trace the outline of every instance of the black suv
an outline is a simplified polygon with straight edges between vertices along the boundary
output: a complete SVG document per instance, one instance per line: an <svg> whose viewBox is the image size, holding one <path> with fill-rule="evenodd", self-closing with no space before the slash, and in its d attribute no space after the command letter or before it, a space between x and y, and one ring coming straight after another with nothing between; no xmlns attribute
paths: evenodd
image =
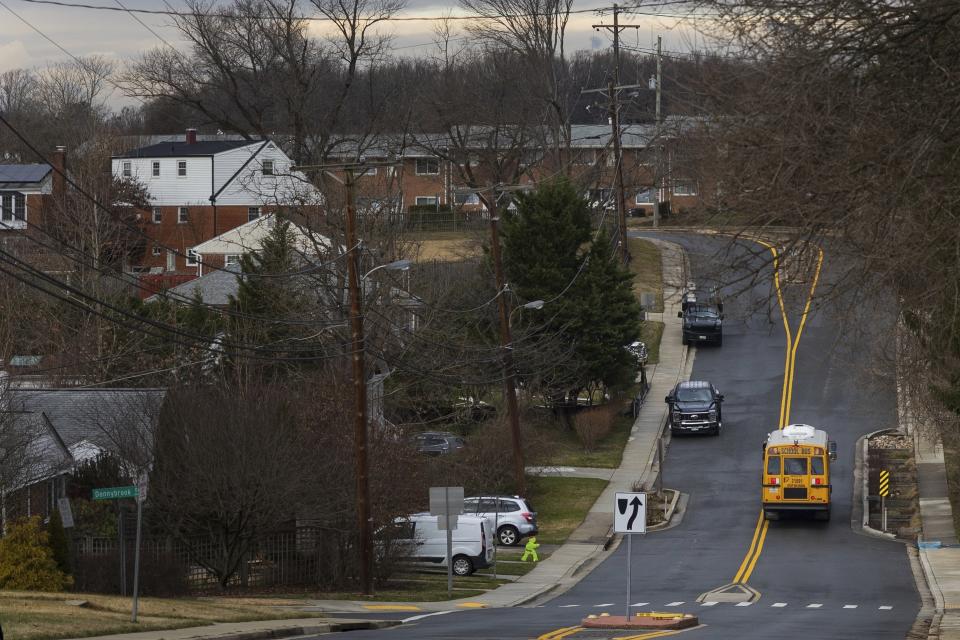
<svg viewBox="0 0 960 640"><path fill-rule="evenodd" d="M705 298L698 296L692 282L684 294L678 317L683 318L682 339L684 346L693 342L708 342L722 345L723 336L722 331L723 305L716 292Z"/></svg>
<svg viewBox="0 0 960 640"><path fill-rule="evenodd" d="M722 428L722 416L721 407L724 397L709 381L688 381L679 383L665 399L669 406L668 421L672 434L708 432L718 436Z"/></svg>

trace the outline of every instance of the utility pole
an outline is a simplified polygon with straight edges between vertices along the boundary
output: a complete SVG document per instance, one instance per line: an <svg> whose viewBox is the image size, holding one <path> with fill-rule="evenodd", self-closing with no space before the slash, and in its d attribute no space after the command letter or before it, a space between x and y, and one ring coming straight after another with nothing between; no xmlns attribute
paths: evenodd
<svg viewBox="0 0 960 640"><path fill-rule="evenodd" d="M625 265L629 260L629 254L627 246L626 215L623 176L619 103L620 75L620 34L622 30L629 28L638 29L639 25L621 25L618 19L623 7L615 3L613 7L613 25L592 25L597 32L601 28L611 30L613 37L614 67L613 80L608 87L608 96L610 100L610 118L612 130L615 164L615 200L617 213L618 231L621 257Z"/></svg>
<svg viewBox="0 0 960 640"><path fill-rule="evenodd" d="M654 180L654 208L653 227L659 227L660 209L660 190L662 182L661 171L661 154L660 150L662 145L661 136L661 97L662 75L662 57L661 48L662 38L658 34L657 39L656 68L656 89L655 112L655 135L654 135L656 159L654 169L655 173Z"/></svg>
<svg viewBox="0 0 960 640"><path fill-rule="evenodd" d="M373 555L372 534L370 512L367 440L367 393L365 376L363 320L361 313L361 295L359 277L359 260L360 256L357 239L354 194L355 182L353 168L347 166L345 170L346 204L346 241L348 248L348 284L350 299L352 367L355 407L354 425L355 431L355 474L357 501L357 519L359 542L360 583L364 594L372 594L372 575L371 564Z"/></svg>
<svg viewBox="0 0 960 640"><path fill-rule="evenodd" d="M490 214L491 252L493 261L497 288L501 346L504 372L504 387L510 424L513 453L515 482L517 495L526 496L525 465L521 439L518 401L516 393L516 377L513 359L513 348L508 305L507 286L503 270L498 225L499 217L497 205L498 192L494 190L485 198Z"/></svg>
<svg viewBox="0 0 960 640"><path fill-rule="evenodd" d="M629 253L627 245L626 210L624 194L621 139L618 92L615 82L610 82L608 86L610 101L611 122L615 164L615 197L619 234L619 240L621 259L625 266L629 261Z"/></svg>

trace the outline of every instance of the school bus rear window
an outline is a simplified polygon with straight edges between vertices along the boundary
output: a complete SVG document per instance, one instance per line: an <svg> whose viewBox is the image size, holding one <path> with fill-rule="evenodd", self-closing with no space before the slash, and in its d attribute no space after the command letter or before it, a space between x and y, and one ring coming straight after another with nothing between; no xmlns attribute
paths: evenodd
<svg viewBox="0 0 960 640"><path fill-rule="evenodd" d="M767 463L767 475L780 475L781 460L780 456L769 456Z"/></svg>
<svg viewBox="0 0 960 640"><path fill-rule="evenodd" d="M800 458L786 457L784 460L784 475L807 475L807 458Z"/></svg>
<svg viewBox="0 0 960 640"><path fill-rule="evenodd" d="M815 456L810 459L811 461L811 475L822 475L825 473L824 460L823 456Z"/></svg>

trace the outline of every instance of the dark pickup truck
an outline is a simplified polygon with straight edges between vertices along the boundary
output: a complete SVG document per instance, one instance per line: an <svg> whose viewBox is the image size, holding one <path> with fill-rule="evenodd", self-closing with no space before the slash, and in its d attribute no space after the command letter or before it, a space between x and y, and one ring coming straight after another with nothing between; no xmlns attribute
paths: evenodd
<svg viewBox="0 0 960 640"><path fill-rule="evenodd" d="M682 334L682 340L684 345L692 343L711 343L722 346L723 336L722 320L723 316L723 304L715 293L707 299L700 299L692 288L685 293L678 316L683 319Z"/></svg>

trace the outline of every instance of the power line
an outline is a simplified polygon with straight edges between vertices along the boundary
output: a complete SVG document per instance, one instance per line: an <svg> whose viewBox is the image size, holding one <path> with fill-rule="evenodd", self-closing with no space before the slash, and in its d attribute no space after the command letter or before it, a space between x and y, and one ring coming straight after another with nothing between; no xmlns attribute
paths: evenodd
<svg viewBox="0 0 960 640"><path fill-rule="evenodd" d="M239 16L235 14L223 12L193 12L153 9L132 9L83 3L72 3L59 0L20 0L29 3L81 9L120 12L125 11L142 14L189 18L194 18L251 19L267 21L276 20L276 16L265 15L247 16ZM491 19L486 17L472 16L392 16L376 22L413 22L450 20L457 21ZM320 22L335 22L339 19L326 16L299 16L297 20ZM543 14L521 13L499 15L495 18L515 19L520 18L538 18ZM568 14L586 14L606 10L606 6L586 9L572 10Z"/></svg>

